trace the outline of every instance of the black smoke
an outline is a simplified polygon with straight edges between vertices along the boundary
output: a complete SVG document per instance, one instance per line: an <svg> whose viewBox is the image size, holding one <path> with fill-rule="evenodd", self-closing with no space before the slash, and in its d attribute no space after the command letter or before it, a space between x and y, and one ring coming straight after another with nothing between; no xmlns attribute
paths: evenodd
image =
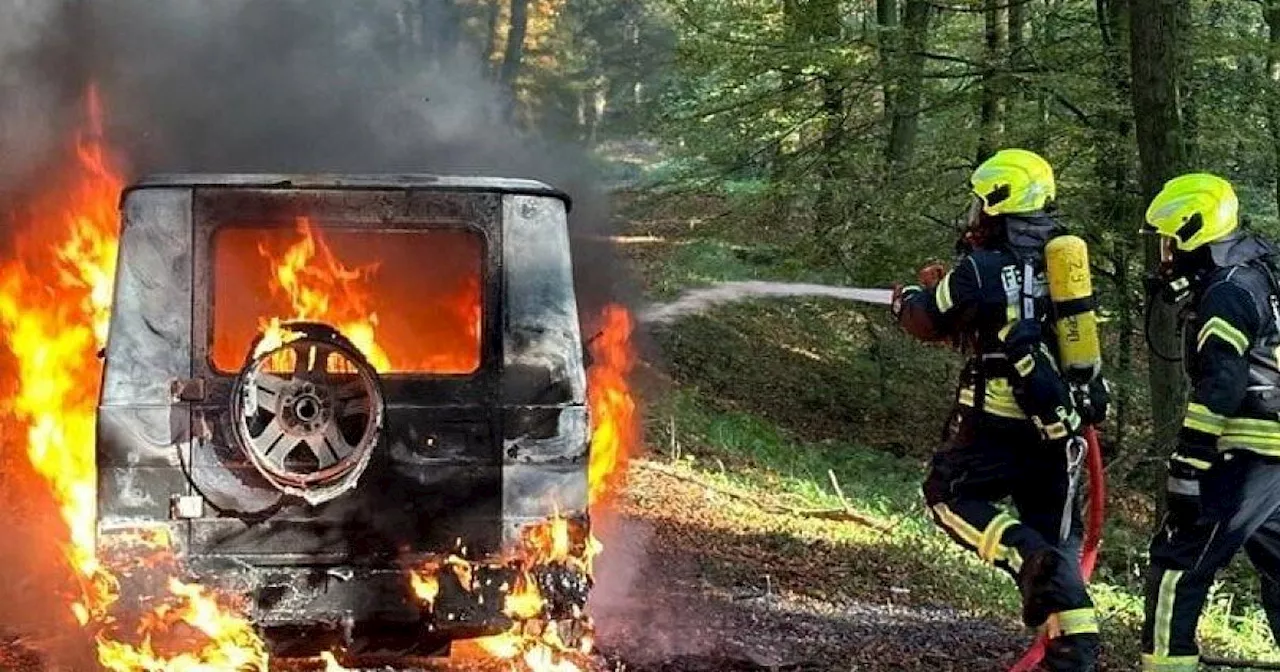
<svg viewBox="0 0 1280 672"><path fill-rule="evenodd" d="M608 231L609 209L582 148L513 121L511 94L495 82L481 50L484 41L459 0L16 0L0 8L0 183L5 193L24 189L64 148L65 139L81 118L83 93L92 82L104 102L106 136L134 177L153 172L417 172L525 177L543 180L570 193L576 201L571 225L579 240ZM618 290L618 267L606 246L584 246L576 261L585 310L593 309Z"/></svg>

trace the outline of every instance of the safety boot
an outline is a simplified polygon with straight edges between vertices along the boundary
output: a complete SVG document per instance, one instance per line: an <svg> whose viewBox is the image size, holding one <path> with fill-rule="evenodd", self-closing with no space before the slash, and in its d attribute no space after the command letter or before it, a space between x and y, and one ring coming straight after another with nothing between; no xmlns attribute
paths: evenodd
<svg viewBox="0 0 1280 672"><path fill-rule="evenodd" d="M1100 648L1099 627L1096 612L1092 606L1053 612L1047 617L1040 630L1047 640L1044 656L1038 670L1045 672L1090 672L1095 669Z"/></svg>

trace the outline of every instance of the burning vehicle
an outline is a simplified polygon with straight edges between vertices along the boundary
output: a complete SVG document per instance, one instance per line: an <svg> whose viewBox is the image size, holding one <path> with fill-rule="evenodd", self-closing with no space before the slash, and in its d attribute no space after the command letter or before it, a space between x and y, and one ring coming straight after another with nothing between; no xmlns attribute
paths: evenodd
<svg viewBox="0 0 1280 672"><path fill-rule="evenodd" d="M163 538L183 576L227 595L246 595L245 614L275 656L308 657L340 649L353 659L421 657L447 654L451 641L519 631L575 645L590 636L585 607L594 548L586 513L594 491L586 361L571 272L566 195L535 181L425 176L178 175L149 177L124 189L117 263L96 422L97 555L107 563L135 552L140 540ZM122 572L120 605L146 607L145 570Z"/></svg>

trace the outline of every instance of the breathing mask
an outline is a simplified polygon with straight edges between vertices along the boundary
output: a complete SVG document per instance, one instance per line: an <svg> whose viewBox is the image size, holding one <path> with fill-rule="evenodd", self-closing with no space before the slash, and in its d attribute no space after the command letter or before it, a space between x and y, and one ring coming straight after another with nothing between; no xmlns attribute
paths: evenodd
<svg viewBox="0 0 1280 672"><path fill-rule="evenodd" d="M983 246L993 236L993 218L984 213L984 199L975 196L970 206L962 217L960 231L956 246L958 256L970 253L975 249Z"/></svg>
<svg viewBox="0 0 1280 672"><path fill-rule="evenodd" d="M1176 249L1175 240L1166 236L1160 236L1159 263L1152 273L1148 275L1144 282L1147 295L1152 298L1158 297L1170 305L1178 304L1190 297L1195 285L1214 264L1207 245L1192 251L1181 251Z"/></svg>

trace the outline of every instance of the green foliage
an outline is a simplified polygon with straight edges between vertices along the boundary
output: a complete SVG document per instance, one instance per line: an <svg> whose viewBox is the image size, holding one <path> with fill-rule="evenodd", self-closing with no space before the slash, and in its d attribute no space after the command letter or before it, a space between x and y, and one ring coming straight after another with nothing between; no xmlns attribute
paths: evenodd
<svg viewBox="0 0 1280 672"><path fill-rule="evenodd" d="M1090 242L1096 291L1110 318L1106 324L1108 372L1119 385L1120 423L1113 433L1128 455L1168 449L1151 443L1141 279L1145 262L1137 232L1145 206L1139 196L1135 126L1131 103L1126 5L1123 1L1025 3L1019 40L1003 43L993 52L984 47L984 14L971 5L934 4L919 53L904 50L908 0L886 3L896 11L887 18L865 3L667 0L666 10L678 35L673 72L654 129L676 160L661 176L669 189L741 192L727 185L751 185L750 197L733 200L730 216L748 230L770 229L770 241L816 272L851 284L883 286L906 278L927 259L951 257L955 221L969 201L966 184L985 127L979 110L984 94L995 92L1002 104L994 122L1000 146L1025 146L1044 153L1056 167L1060 219ZM1267 85L1266 32L1258 5L1196 0L1192 5L1193 32L1183 88L1196 165L1236 180L1248 216L1260 230L1280 234L1274 185L1276 158L1259 89ZM905 111L894 105L913 73L921 78L919 105L905 112L918 124L913 144L894 161L893 124ZM1159 462L1139 455L1124 464L1153 479Z"/></svg>

